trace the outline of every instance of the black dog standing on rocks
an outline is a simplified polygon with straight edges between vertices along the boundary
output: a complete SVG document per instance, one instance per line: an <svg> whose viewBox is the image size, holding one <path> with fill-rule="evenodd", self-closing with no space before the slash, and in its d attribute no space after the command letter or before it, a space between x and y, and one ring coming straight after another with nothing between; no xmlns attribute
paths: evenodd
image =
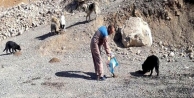
<svg viewBox="0 0 194 98"><path fill-rule="evenodd" d="M153 55L152 55L148 57L147 58L143 64L142 65L142 70L144 70L140 72L143 74L147 73L145 72L150 72L151 71L150 75L148 76L152 76L153 71L154 67L158 77L159 75L159 58L157 56Z"/></svg>
<svg viewBox="0 0 194 98"><path fill-rule="evenodd" d="M14 42L12 41L8 41L5 46L5 50L4 48L3 53L6 49L6 53L8 53L8 49L10 53L13 53L16 52L16 48L17 50L21 50L20 46ZM11 51L12 48L12 52Z"/></svg>

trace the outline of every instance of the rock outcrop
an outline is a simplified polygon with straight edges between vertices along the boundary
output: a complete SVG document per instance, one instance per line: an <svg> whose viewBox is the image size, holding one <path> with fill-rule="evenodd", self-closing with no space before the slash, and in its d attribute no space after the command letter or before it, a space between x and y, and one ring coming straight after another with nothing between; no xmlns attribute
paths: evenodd
<svg viewBox="0 0 194 98"><path fill-rule="evenodd" d="M49 1L44 0L43 2L42 0L40 1L34 2L30 4L28 4L20 3L19 5L6 9L1 8L0 11L1 11L0 16L0 23L1 21L0 28L0 40L6 39L7 37L11 37L16 36L22 34L29 29L32 28L42 25L50 23L50 22L52 15L59 15L61 12L63 8L63 7L58 4L56 4L56 2Z"/></svg>
<svg viewBox="0 0 194 98"><path fill-rule="evenodd" d="M140 18L138 17L132 17L130 18L128 19L130 20L127 20L123 27L121 32L122 36L122 42L125 47L136 46L136 47L145 46L151 46L152 44L152 40L151 31L147 23Z"/></svg>

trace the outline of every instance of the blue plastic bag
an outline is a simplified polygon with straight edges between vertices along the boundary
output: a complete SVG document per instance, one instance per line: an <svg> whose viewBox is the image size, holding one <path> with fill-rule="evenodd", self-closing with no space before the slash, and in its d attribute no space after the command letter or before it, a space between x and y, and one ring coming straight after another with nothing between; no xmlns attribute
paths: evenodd
<svg viewBox="0 0 194 98"><path fill-rule="evenodd" d="M114 68L119 65L117 59L114 57L110 59L109 68L110 71L113 75L114 73Z"/></svg>

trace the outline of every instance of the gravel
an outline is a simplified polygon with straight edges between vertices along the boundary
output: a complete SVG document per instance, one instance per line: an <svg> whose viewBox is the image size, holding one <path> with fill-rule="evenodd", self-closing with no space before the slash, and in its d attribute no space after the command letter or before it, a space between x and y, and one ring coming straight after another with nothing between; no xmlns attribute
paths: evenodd
<svg viewBox="0 0 194 98"><path fill-rule="evenodd" d="M88 23L83 23L85 13L81 12L74 15L67 15L66 17L69 27L64 34L59 35L49 36L50 28L48 24L39 26L33 29L33 27L21 35L3 40L1 41L0 50L5 49L5 43L9 40L15 41L17 43L22 47L21 55L16 56L11 54L7 55L2 52L0 56L0 94L1 98L108 98L112 97L119 98L129 98L172 97L194 97L194 65L193 67L194 60L189 58L188 54L184 54L187 56L181 56L182 50L176 49L173 56L167 56L171 51L165 45L166 49L162 49L155 41L151 47L136 47L126 48L118 47L111 39L111 45L118 61L119 65L116 69L117 78L112 78L110 73L105 65L106 56L104 50L102 56L104 60L104 70L107 77L108 77L106 81L97 81L91 77L94 75L94 68L89 46L92 33L90 26L94 20ZM141 70L141 65L147 57L152 54L154 54L158 56L160 60L160 75L158 78L154 70L152 77L145 76L150 73L148 73L144 76L137 75L136 71ZM48 63L52 58L56 58L60 59L60 62L52 63ZM75 25L76 22L80 22L82 24ZM162 56L166 55L165 58Z"/></svg>

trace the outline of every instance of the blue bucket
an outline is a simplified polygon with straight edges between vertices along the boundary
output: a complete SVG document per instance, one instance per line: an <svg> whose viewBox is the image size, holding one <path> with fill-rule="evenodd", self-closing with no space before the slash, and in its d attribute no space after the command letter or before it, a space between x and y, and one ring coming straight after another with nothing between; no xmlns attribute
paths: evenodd
<svg viewBox="0 0 194 98"><path fill-rule="evenodd" d="M113 58L111 58L109 65L109 69L112 74L114 73L114 68L119 65L117 60L114 56Z"/></svg>

